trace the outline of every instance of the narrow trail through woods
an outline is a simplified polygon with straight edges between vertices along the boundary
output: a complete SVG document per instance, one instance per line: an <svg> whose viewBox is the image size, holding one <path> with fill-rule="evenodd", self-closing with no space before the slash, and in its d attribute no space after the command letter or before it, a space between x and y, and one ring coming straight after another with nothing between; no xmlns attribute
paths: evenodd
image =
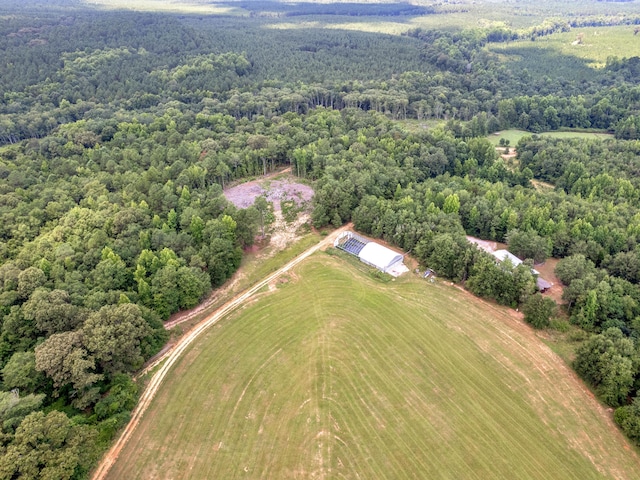
<svg viewBox="0 0 640 480"><path fill-rule="evenodd" d="M174 364L194 340L209 327L213 325L237 308L244 304L252 295L278 277L292 268L317 251L326 246L331 245L336 236L342 232L351 229L352 225L348 224L335 231L330 235L298 256L276 271L240 294L206 317L167 351L146 367L145 372L149 371L165 360L167 360L153 376L141 396L138 403L133 411L129 422L117 440L103 458L92 476L92 480L103 480L116 460L119 454L131 436L161 385L166 375Z"/></svg>

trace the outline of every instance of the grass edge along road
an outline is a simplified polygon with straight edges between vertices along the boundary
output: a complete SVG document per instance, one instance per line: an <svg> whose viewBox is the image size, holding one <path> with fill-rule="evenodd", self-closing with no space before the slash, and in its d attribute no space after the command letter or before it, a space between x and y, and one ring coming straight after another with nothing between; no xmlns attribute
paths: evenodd
<svg viewBox="0 0 640 480"><path fill-rule="evenodd" d="M335 231L330 235L311 247L279 269L240 294L206 317L168 351L146 368L147 372L166 359L166 361L153 376L141 396L134 410L128 423L117 440L103 457L92 476L92 480L100 480L104 479L124 446L137 426L168 372L176 361L194 340L208 328L216 323L241 305L254 294L270 282L292 268L312 254L323 247L332 243L335 236L344 231L349 229L353 226L348 224Z"/></svg>

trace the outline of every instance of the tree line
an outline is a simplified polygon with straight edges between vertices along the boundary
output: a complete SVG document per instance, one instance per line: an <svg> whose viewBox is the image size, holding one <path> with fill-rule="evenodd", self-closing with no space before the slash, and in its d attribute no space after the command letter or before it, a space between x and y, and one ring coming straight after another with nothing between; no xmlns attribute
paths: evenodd
<svg viewBox="0 0 640 480"><path fill-rule="evenodd" d="M0 46L6 54L6 62L0 65L0 95L5 99L0 105L0 142L7 143L46 136L59 125L83 119L107 119L129 113L161 115L172 108L206 114L219 113L237 118L303 113L318 106L340 109L353 107L384 113L394 118L475 120L481 134L504 128L522 128L535 132L562 128L594 128L612 130L622 138L638 138L638 113L637 59L610 59L605 69L585 75L584 66L576 68L571 58L548 55L537 60L554 64L549 68L574 72L575 80L549 81L549 77L511 66L485 48L491 30L476 29L457 33L415 30L403 37L316 29L282 30L263 28L265 19L185 18L148 14L97 13L78 10L72 16L53 13L50 17L8 18L0 23ZM374 69L368 59L378 58Z"/></svg>

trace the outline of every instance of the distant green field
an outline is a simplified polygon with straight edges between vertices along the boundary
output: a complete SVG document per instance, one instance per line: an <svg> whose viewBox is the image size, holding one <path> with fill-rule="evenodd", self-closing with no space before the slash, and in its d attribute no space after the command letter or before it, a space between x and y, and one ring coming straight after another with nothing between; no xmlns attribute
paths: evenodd
<svg viewBox="0 0 640 480"><path fill-rule="evenodd" d="M432 284L410 273L392 283L380 283L336 256L321 253L309 258L269 293L265 293L241 311L209 330L179 361L110 472L110 479L362 478L367 479L568 479L637 478L640 462L603 410L564 364L510 311L481 301L444 283Z"/></svg>
<svg viewBox="0 0 640 480"><path fill-rule="evenodd" d="M98 6L109 9L123 9L141 11L148 11L170 13L222 15L248 15L249 12L237 7L212 3L200 0L178 0L174 1L160 0L82 0L85 4Z"/></svg>
<svg viewBox="0 0 640 480"><path fill-rule="evenodd" d="M596 139L600 139L613 138L613 134L603 133L586 132L574 131L553 131L536 134L556 138L573 138ZM511 147L515 146L522 137L529 135L533 135L533 133L522 130L512 129L491 134L487 137L492 144L498 146L500 139L503 138L510 141L509 146Z"/></svg>
<svg viewBox="0 0 640 480"><path fill-rule="evenodd" d="M640 56L640 37L634 34L634 26L628 26L575 28L568 32L554 34L539 38L534 42L523 40L507 44L491 45L489 49L501 53L517 52L522 56L535 50L542 49L563 55L576 57L585 61L587 66L596 68L605 66L607 56L627 57ZM580 37L582 42L577 42Z"/></svg>
<svg viewBox="0 0 640 480"><path fill-rule="evenodd" d="M508 0L494 0L490 2L478 2L471 0L445 3L435 7L437 14L432 14L413 16L390 16L380 17L365 15L344 16L332 15L301 15L282 18L278 15L271 16L269 3L265 3L263 12L270 27L278 29L323 28L394 34L401 34L415 28L447 30L455 30L504 26L517 29L523 29L542 23L545 19L558 17L563 14L618 15L625 13L636 13L633 2L609 4L608 2L592 2L576 3L557 0L542 2L531 0L520 0L515 3ZM233 1L211 2L204 0L80 0L86 4L112 9L125 9L200 15L249 16L251 12ZM360 3L364 4L387 3L382 1L355 0L347 3ZM310 0L309 3L334 3L321 0ZM281 3L294 3L282 0Z"/></svg>
<svg viewBox="0 0 640 480"><path fill-rule="evenodd" d="M340 30L348 30L395 35L399 35L415 27L411 22L401 22L390 20L386 17L365 17L362 19L354 18L350 18L345 21L345 17L318 16L306 17L290 17L285 21L269 23L266 28L270 28L282 30L317 28Z"/></svg>

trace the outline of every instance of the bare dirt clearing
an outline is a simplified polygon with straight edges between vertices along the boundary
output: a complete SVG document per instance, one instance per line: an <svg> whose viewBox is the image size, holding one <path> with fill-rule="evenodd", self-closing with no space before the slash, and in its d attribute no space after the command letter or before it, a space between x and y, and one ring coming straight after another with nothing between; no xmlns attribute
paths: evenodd
<svg viewBox="0 0 640 480"><path fill-rule="evenodd" d="M562 298L563 290L563 286L559 279L555 276L555 268L560 260L556 258L548 258L543 264L535 265L535 269L540 272L540 276L553 283L552 287L543 294L553 299L556 303L561 304L565 303Z"/></svg>
<svg viewBox="0 0 640 480"><path fill-rule="evenodd" d="M497 242L488 240L484 240L470 236L466 236L467 240L471 243L477 244L480 249L490 253L495 251L498 249Z"/></svg>
<svg viewBox="0 0 640 480"><path fill-rule="evenodd" d="M271 179L270 177L260 178L260 179L240 184L230 188L224 191L225 198L239 208L247 208L252 205L257 197L265 195L268 202L273 202L275 211L281 211L281 201L289 199L295 201L297 205L301 205L310 201L314 194L313 190L310 186L297 182L292 178Z"/></svg>
<svg viewBox="0 0 640 480"><path fill-rule="evenodd" d="M286 248L295 242L300 236L301 228L310 221L310 215L307 213L300 214L296 220L292 222L286 222L283 217L281 211L274 211L275 220L274 224L270 226L271 236L268 244L272 247L269 252L264 254L265 258L271 256L277 252Z"/></svg>
<svg viewBox="0 0 640 480"><path fill-rule="evenodd" d="M531 182L534 187L537 191L541 191L543 192L547 191L551 191L555 189L555 187L553 184L539 180L532 179Z"/></svg>

